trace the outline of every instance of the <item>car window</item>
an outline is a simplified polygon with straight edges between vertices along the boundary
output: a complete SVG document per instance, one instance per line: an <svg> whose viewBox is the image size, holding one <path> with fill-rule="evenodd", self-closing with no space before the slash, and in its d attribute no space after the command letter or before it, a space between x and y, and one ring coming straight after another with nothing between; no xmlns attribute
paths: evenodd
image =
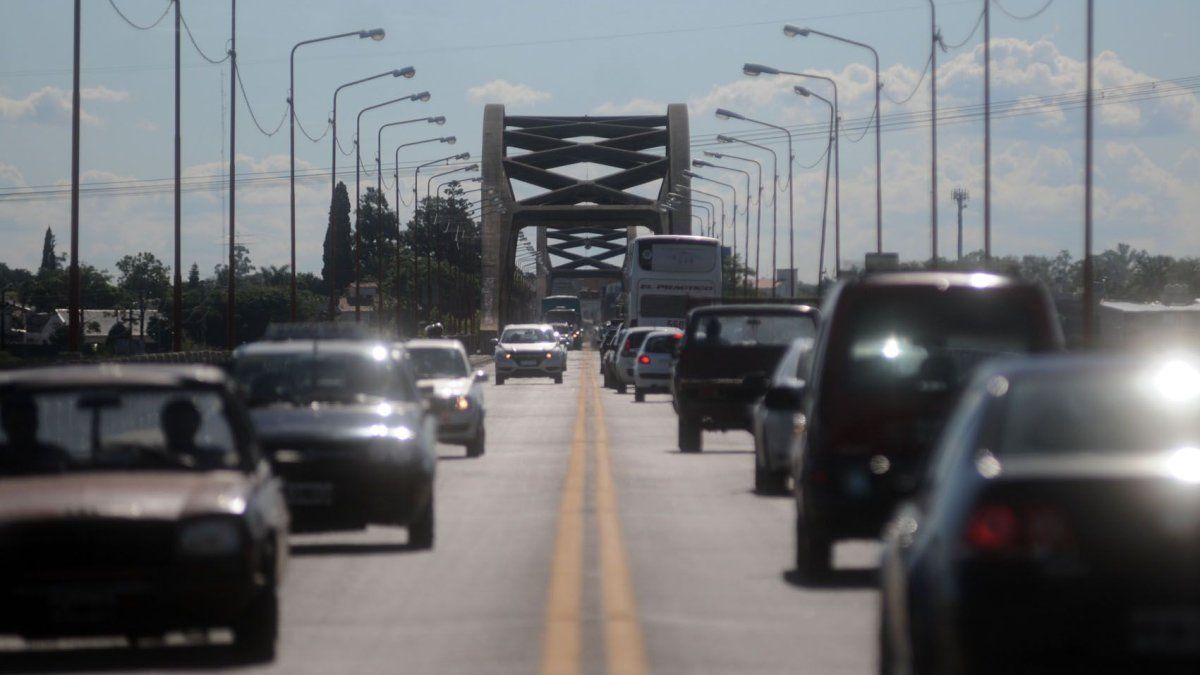
<svg viewBox="0 0 1200 675"><path fill-rule="evenodd" d="M681 334L671 334L667 335L655 335L647 339L642 349L648 353L655 353L659 354L666 353L671 353L675 344L679 341Z"/></svg>
<svg viewBox="0 0 1200 675"><path fill-rule="evenodd" d="M377 358L379 352L299 352L254 354L239 356L234 365L234 376L247 393L248 402L253 406L277 403L304 404L315 402L355 403L378 399L409 401L418 400L403 365L382 347L383 358Z"/></svg>
<svg viewBox="0 0 1200 675"><path fill-rule="evenodd" d="M629 350L636 351L641 345L651 331L632 331L627 334L625 341L625 348Z"/></svg>
<svg viewBox="0 0 1200 675"><path fill-rule="evenodd" d="M1094 453L1116 454L1159 451L1200 446L1200 394L1181 401L1155 381L1162 374L1151 370L1144 373L1073 373L1068 377L1056 375L1033 375L1014 381L1009 389L1006 407L1000 423L998 456Z"/></svg>
<svg viewBox="0 0 1200 675"><path fill-rule="evenodd" d="M466 377L469 372L469 366L463 354L457 349L424 347L414 348L407 348L416 376L420 379L439 378L453 378Z"/></svg>
<svg viewBox="0 0 1200 675"><path fill-rule="evenodd" d="M52 471L137 470L203 470L236 468L244 462L226 411L224 397L216 391L167 388L110 387L101 389L10 392L0 395L0 414L4 418L0 434L0 474Z"/></svg>
<svg viewBox="0 0 1200 675"><path fill-rule="evenodd" d="M943 430L930 459L929 470L926 475L926 484L930 486L939 485L949 477L963 452L973 452L979 448L973 447L978 436L982 419L982 404L985 398L981 390L971 390L961 399Z"/></svg>
<svg viewBox="0 0 1200 675"><path fill-rule="evenodd" d="M798 338L813 338L816 331L815 322L807 315L713 314L699 318L694 324L689 341L705 347L721 347L767 345L778 346L789 345Z"/></svg>
<svg viewBox="0 0 1200 675"><path fill-rule="evenodd" d="M772 380L779 381L793 377L803 379L807 373L805 366L808 360L806 356L811 352L812 339L797 340L793 345L784 355L777 366Z"/></svg>
<svg viewBox="0 0 1200 675"><path fill-rule="evenodd" d="M529 344L555 341L552 330L532 328L523 328L521 329L506 329L503 334L500 342L508 344Z"/></svg>

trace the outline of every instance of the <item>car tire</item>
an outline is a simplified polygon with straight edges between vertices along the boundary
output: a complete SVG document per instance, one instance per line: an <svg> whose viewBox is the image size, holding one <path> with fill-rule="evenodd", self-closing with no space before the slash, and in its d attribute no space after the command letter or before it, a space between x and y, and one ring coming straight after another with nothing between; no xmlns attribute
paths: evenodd
<svg viewBox="0 0 1200 675"><path fill-rule="evenodd" d="M678 445L680 452L687 453L697 453L702 451L702 431L698 421L682 415L678 416Z"/></svg>
<svg viewBox="0 0 1200 675"><path fill-rule="evenodd" d="M276 590L274 586L261 590L252 600L242 616L237 619L232 627L234 636L234 649L247 661L253 663L266 663L275 660L279 626L279 602Z"/></svg>
<svg viewBox="0 0 1200 675"><path fill-rule="evenodd" d="M634 398L635 402L645 402L645 393L639 388L635 387L634 394Z"/></svg>
<svg viewBox="0 0 1200 675"><path fill-rule="evenodd" d="M627 385L623 382L619 382L616 386L617 393L622 394L627 394Z"/></svg>
<svg viewBox="0 0 1200 675"><path fill-rule="evenodd" d="M772 471L768 468L761 467L756 465L755 470L755 492L762 495L778 495L786 493L788 475Z"/></svg>
<svg viewBox="0 0 1200 675"><path fill-rule="evenodd" d="M554 383L557 384L562 384L563 382L563 377L560 373L559 375L554 376Z"/></svg>
<svg viewBox="0 0 1200 675"><path fill-rule="evenodd" d="M466 456L474 458L479 457L485 454L486 437L486 433L482 426L482 422L479 430L475 438L468 442L466 446Z"/></svg>
<svg viewBox="0 0 1200 675"><path fill-rule="evenodd" d="M832 542L829 537L809 526L801 516L797 516L795 527L795 562L797 570L804 579L817 580L827 577L831 570Z"/></svg>
<svg viewBox="0 0 1200 675"><path fill-rule="evenodd" d="M409 547L416 549L433 549L435 534L434 499L432 488L428 502L421 512L408 526Z"/></svg>
<svg viewBox="0 0 1200 675"><path fill-rule="evenodd" d="M498 373L495 376L495 385L499 386L504 384L506 378Z"/></svg>

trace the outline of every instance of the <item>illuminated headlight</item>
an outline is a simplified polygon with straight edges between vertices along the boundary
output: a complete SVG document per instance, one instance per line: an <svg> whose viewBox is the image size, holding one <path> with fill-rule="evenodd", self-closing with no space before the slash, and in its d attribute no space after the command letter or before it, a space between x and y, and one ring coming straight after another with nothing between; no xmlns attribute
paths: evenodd
<svg viewBox="0 0 1200 675"><path fill-rule="evenodd" d="M188 523L181 530L179 536L179 545L181 553L192 556L223 556L235 554L240 550L242 542L241 529L236 521L221 519L211 519Z"/></svg>
<svg viewBox="0 0 1200 675"><path fill-rule="evenodd" d="M544 357L548 360L552 359L554 355L552 352L547 352Z"/></svg>
<svg viewBox="0 0 1200 675"><path fill-rule="evenodd" d="M496 356L498 358L502 358L506 360L511 360L512 356L511 352L498 352Z"/></svg>
<svg viewBox="0 0 1200 675"><path fill-rule="evenodd" d="M460 411L464 411L469 409L471 405L469 398L465 396L458 396L454 401L453 406L455 410Z"/></svg>

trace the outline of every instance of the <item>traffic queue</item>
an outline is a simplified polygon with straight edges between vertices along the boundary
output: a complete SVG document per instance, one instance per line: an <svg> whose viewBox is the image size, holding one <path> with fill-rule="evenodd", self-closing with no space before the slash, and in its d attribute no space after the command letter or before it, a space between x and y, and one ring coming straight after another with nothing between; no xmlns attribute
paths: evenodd
<svg viewBox="0 0 1200 675"><path fill-rule="evenodd" d="M753 486L759 494L793 497L795 573L818 585L837 573L831 553L836 542L851 539L881 539L879 661L882 673L1008 673L1061 666L1136 672L1200 664L1200 362L1194 352L1118 355L1068 354L1054 303L1040 284L988 273L888 272L839 281L815 306L789 303L749 304L712 302L690 309L684 327L612 324L598 331L604 385L622 394L633 384L637 403L664 381L677 418L679 452L703 452L703 431L750 432L754 443ZM666 366L656 353L670 344Z"/></svg>

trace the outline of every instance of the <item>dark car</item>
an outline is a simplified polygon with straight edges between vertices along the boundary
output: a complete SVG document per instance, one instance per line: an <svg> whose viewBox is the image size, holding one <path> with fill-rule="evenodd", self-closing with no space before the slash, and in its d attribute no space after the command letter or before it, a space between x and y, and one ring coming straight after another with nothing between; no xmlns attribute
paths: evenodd
<svg viewBox="0 0 1200 675"><path fill-rule="evenodd" d="M702 448L702 430L752 430L752 406L765 392L769 378L783 354L796 339L815 337L819 311L806 305L745 304L701 307L690 312L671 380L674 408L678 417L678 445L681 452L700 452Z"/></svg>
<svg viewBox="0 0 1200 675"><path fill-rule="evenodd" d="M228 377L213 367L128 365L61 367L0 373L0 632L32 638L92 635L125 635L133 642L171 632L231 627L236 647L253 660L273 659L279 623L277 588L286 566L288 515L277 480L259 453L251 423Z"/></svg>
<svg viewBox="0 0 1200 675"><path fill-rule="evenodd" d="M289 340L242 345L234 354L234 375L244 390L259 437L278 474L285 480L285 491L296 531L349 530L379 524L407 527L410 547L431 548L434 540L434 482L436 463L437 423L417 387L410 358L401 346L368 341L332 340Z"/></svg>
<svg viewBox="0 0 1200 675"><path fill-rule="evenodd" d="M945 431L918 493L899 508L885 531L881 575L881 671L927 673L1104 672L1200 672L1200 365L1194 360L1064 356L1019 359L984 368L968 388Z"/></svg>
<svg viewBox="0 0 1200 675"><path fill-rule="evenodd" d="M1051 299L1040 284L990 274L915 272L876 275L839 283L824 304L822 326L814 347L812 375L805 387L804 428L791 455L796 502L796 565L803 574L820 575L829 569L832 542L855 537L876 538L898 500L912 490L946 418L976 365L997 355L1056 351L1062 348L1062 336Z"/></svg>

